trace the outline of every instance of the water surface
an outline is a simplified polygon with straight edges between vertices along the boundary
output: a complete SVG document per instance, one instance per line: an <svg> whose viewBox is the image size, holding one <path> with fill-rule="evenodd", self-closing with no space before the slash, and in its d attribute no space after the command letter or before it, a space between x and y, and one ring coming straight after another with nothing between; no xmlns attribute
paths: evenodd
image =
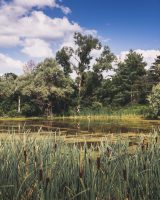
<svg viewBox="0 0 160 200"><path fill-rule="evenodd" d="M135 120L131 120L111 119L106 119L108 120L103 119L99 120L87 119L83 120L65 119L56 119L52 120L42 119L35 119L33 120L23 120L19 121L15 120L0 120L0 132L3 133L20 133L29 132L36 133L39 131L42 133L52 132L59 131L63 134L67 135L84 134L89 134L100 133L104 134L115 133L115 134L120 133L148 133L153 129L157 129L160 125L160 121Z"/></svg>

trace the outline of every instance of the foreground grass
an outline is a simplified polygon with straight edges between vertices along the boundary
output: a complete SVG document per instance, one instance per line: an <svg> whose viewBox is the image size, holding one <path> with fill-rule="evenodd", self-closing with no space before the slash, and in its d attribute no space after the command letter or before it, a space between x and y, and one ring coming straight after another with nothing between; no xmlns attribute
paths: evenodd
<svg viewBox="0 0 160 200"><path fill-rule="evenodd" d="M89 149L86 143L82 146L74 144L67 144L55 137L49 136L45 137L41 140L23 135L19 140L13 135L9 140L1 138L0 143L0 199L5 200L32 200L30 199L37 200L66 200L71 199L90 200L122 200L126 199L139 200L143 199L147 200L152 199L156 200L160 199L160 147L158 141L158 137L154 138L151 138L149 143L142 139L131 154L128 150L128 146L133 145L128 141L119 141L112 143L107 140L95 145L91 145Z"/></svg>

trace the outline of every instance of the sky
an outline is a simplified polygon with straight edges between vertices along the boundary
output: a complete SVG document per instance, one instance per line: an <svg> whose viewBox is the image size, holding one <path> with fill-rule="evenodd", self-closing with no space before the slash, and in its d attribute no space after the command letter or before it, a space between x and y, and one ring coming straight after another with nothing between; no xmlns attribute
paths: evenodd
<svg viewBox="0 0 160 200"><path fill-rule="evenodd" d="M58 50L63 46L74 46L73 37L74 32L80 32L84 34L91 34L99 39L103 45L108 45L111 49L119 58L124 59L130 48L133 49L144 56L144 60L150 65L160 53L160 24L160 0L0 0L0 74L3 74L7 72L12 72L17 74L21 74L23 70L23 67L28 60L40 61L47 57L54 57L57 50ZM99 56L99 52L94 52L94 57Z"/></svg>

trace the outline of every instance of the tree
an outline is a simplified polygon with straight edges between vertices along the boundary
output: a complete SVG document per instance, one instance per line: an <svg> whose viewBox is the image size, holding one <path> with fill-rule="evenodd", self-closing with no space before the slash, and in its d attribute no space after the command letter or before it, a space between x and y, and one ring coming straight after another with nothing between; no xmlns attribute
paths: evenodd
<svg viewBox="0 0 160 200"><path fill-rule="evenodd" d="M62 66L65 76L69 76L70 73L72 73L71 65L70 63L70 59L72 55L73 51L73 49L68 47L63 47L61 50L56 53L56 59L57 63L58 63Z"/></svg>
<svg viewBox="0 0 160 200"><path fill-rule="evenodd" d="M66 103L73 91L72 86L72 82L70 78L66 77L65 77L64 73L57 64L55 60L53 59L48 59L50 58L46 59L42 62L38 64L30 76L29 80L28 77L23 78L23 80L29 82L25 85L26 84L21 84L21 90L23 94L24 95L28 96L32 96L37 105L39 105L40 110L48 115L52 115L53 112L62 111L62 109L65 109Z"/></svg>
<svg viewBox="0 0 160 200"><path fill-rule="evenodd" d="M11 110L11 106L13 110L14 108L15 110L15 103L12 102L15 102L16 98L15 91L15 84L17 77L17 75L13 73L7 73L5 74L0 77L0 102L3 112L5 113Z"/></svg>
<svg viewBox="0 0 160 200"><path fill-rule="evenodd" d="M151 90L153 86L154 85L158 84L160 81L160 54L155 60L155 61L148 71L148 85L149 85L148 89Z"/></svg>
<svg viewBox="0 0 160 200"><path fill-rule="evenodd" d="M99 58L97 58L95 63L93 66L93 71L91 71L87 72L83 89L83 101L87 102L89 106L90 105L94 104L94 102L99 103L104 102L102 98L104 91L108 90L108 88L101 88L105 85L103 83L106 79L104 78L104 74L105 74L110 70L112 70L112 64L115 59L115 57L108 46L105 46Z"/></svg>
<svg viewBox="0 0 160 200"><path fill-rule="evenodd" d="M113 88L114 96L113 103L121 105L124 105L129 103L138 102L144 101L144 99L146 95L145 93L147 89L145 89L146 87L145 81L146 72L145 68L146 64L143 60L143 55L139 54L132 50L130 50L125 59L124 62L122 62L118 63L118 67L115 71L116 74L113 76L113 80L114 90ZM141 99L143 95L144 95L143 99Z"/></svg>
<svg viewBox="0 0 160 200"><path fill-rule="evenodd" d="M107 46L105 46L103 51L99 58L95 60L97 61L96 62L93 67L93 71L99 75L101 75L105 72L109 72L107 71L112 70L112 64L116 57L115 56L111 51L109 47Z"/></svg>
<svg viewBox="0 0 160 200"><path fill-rule="evenodd" d="M69 48L65 47L57 53L56 58L57 58L57 62L64 68L64 67L66 63L67 69L73 68L77 75L76 83L77 83L77 107L77 111L81 110L80 109L80 105L82 100L82 88L84 84L85 80L85 71L90 69L90 63L92 59L91 52L92 50L101 48L101 45L98 39L93 37L92 35L83 35L80 33L75 33L74 38L74 40L76 48L74 49ZM74 63L72 62L71 61L71 56L74 60ZM69 49L69 54L68 52Z"/></svg>

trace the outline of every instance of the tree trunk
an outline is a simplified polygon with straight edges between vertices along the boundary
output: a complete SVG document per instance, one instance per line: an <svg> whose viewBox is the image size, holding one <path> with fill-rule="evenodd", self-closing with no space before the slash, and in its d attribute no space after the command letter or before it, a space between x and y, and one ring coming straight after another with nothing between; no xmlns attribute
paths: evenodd
<svg viewBox="0 0 160 200"><path fill-rule="evenodd" d="M18 97L18 113L22 112L21 111L21 99L19 95Z"/></svg>
<svg viewBox="0 0 160 200"><path fill-rule="evenodd" d="M79 77L78 88L78 101L77 110L77 114L81 113L80 112L80 108L81 94L82 80L82 76L80 73Z"/></svg>

